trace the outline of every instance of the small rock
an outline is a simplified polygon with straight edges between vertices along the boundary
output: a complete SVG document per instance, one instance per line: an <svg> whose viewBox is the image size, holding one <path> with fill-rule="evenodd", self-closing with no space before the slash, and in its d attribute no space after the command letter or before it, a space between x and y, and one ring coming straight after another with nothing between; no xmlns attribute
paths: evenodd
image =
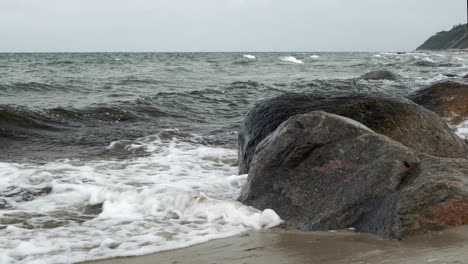
<svg viewBox="0 0 468 264"><path fill-rule="evenodd" d="M400 77L396 74L390 71L384 70L380 70L376 71L372 71L362 75L363 76L358 77L358 79L365 80L390 80L395 81L399 79Z"/></svg>

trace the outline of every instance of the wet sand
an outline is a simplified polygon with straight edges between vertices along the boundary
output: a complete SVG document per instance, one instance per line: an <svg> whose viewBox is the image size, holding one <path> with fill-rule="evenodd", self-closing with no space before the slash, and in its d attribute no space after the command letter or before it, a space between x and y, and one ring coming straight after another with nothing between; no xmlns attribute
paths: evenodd
<svg viewBox="0 0 468 264"><path fill-rule="evenodd" d="M201 264L225 263L230 264L246 263L259 264L306 263L334 264L349 263L369 264L380 263L390 264L397 263L430 263L434 264L441 263L468 263L468 226L446 230L417 236L398 241L374 235L357 233L350 231L324 232L300 232L278 229L261 232L253 232L230 238L216 240L186 248L156 253L151 255L135 257L118 258L99 261L85 262L89 264L142 264L163 263L182 264L180 263Z"/></svg>

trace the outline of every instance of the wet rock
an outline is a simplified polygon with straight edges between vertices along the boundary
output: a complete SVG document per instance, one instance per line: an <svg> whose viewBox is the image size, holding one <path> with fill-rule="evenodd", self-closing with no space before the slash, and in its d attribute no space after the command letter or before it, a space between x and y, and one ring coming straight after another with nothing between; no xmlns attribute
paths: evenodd
<svg viewBox="0 0 468 264"><path fill-rule="evenodd" d="M247 181L238 200L261 210L271 207L285 221L286 227L307 231L314 230L329 230L354 227L360 231L390 235L397 238L443 227L468 223L468 177L468 160L439 158L416 152L389 138L374 132L362 124L350 119L320 111L292 116L263 140L256 149Z"/></svg>
<svg viewBox="0 0 468 264"><path fill-rule="evenodd" d="M463 79L468 79L468 75L467 73L464 77L463 75Z"/></svg>
<svg viewBox="0 0 468 264"><path fill-rule="evenodd" d="M443 75L450 78L454 78L459 76L457 74L447 73Z"/></svg>
<svg viewBox="0 0 468 264"><path fill-rule="evenodd" d="M0 210L8 209L12 208L12 206L5 198L1 198L0 196Z"/></svg>
<svg viewBox="0 0 468 264"><path fill-rule="evenodd" d="M101 203L97 203L99 204L87 204L81 208L83 209L81 210L84 215L98 215L101 213L102 213L103 208L103 204Z"/></svg>
<svg viewBox="0 0 468 264"><path fill-rule="evenodd" d="M468 225L468 160L464 159L454 159L438 158L425 155L419 155L420 161L416 166L413 173L408 179L408 185L399 192L396 201L392 207L396 209L393 228L391 232L397 237L402 237L416 233L421 233L431 230L437 230L451 226ZM375 218L372 220L378 223L379 219ZM381 214L380 219L383 219Z"/></svg>
<svg viewBox="0 0 468 264"><path fill-rule="evenodd" d="M414 150L441 157L462 158L466 157L468 153L468 147L452 130L442 119L432 112L406 99L385 97L378 95L350 94L287 94L261 102L254 107L247 115L239 132L239 174L249 173L249 167L257 145L283 122L293 116L319 110L351 118L363 124L378 133L385 135L398 142Z"/></svg>
<svg viewBox="0 0 468 264"><path fill-rule="evenodd" d="M394 81L399 79L399 76L396 74L390 71L384 70L380 70L376 71L372 71L365 74L359 77L358 78L358 79L367 80L390 80Z"/></svg>
<svg viewBox="0 0 468 264"><path fill-rule="evenodd" d="M16 202L24 202L31 201L37 198L38 197L43 196L48 194L52 191L52 187L47 187L36 189L29 189L21 188L13 186L11 186L0 192L1 196L13 199Z"/></svg>
<svg viewBox="0 0 468 264"><path fill-rule="evenodd" d="M455 125L460 123L468 118L468 83L461 81L440 81L413 93L409 97L412 101L436 113L450 123Z"/></svg>

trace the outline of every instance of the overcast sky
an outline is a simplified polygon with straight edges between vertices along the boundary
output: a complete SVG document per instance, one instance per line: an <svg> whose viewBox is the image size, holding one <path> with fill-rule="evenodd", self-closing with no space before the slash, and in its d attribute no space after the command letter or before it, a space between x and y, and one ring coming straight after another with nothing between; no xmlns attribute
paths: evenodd
<svg viewBox="0 0 468 264"><path fill-rule="evenodd" d="M382 51L413 50L435 32L451 28L455 24L466 22L466 0L460 0L0 0L0 52L31 51L50 51L54 52L69 51Z"/></svg>

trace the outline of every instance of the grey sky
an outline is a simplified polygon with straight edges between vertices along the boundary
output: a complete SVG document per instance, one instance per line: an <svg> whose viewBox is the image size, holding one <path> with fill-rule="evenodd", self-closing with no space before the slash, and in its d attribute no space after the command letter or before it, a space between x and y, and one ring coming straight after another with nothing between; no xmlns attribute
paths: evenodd
<svg viewBox="0 0 468 264"><path fill-rule="evenodd" d="M466 0L460 0L125 0L0 0L0 52L31 51L239 51L370 51L413 50L428 37L438 31L450 29L452 25L466 22Z"/></svg>

